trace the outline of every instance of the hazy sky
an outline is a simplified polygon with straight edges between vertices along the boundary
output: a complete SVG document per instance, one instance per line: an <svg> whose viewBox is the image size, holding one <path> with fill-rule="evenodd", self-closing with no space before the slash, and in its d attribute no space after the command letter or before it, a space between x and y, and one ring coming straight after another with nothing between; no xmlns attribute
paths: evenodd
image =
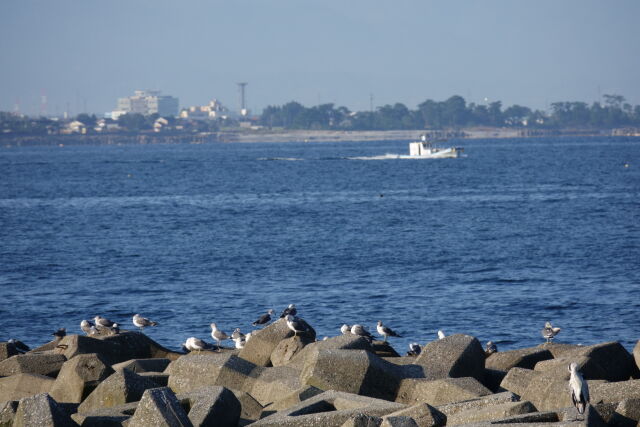
<svg viewBox="0 0 640 427"><path fill-rule="evenodd" d="M457 93L469 102L502 101L504 106L518 104L543 109L554 101L596 101L599 94L622 94L631 104L640 104L640 1L548 0L525 1L503 0L452 1L402 0L394 1L356 0L226 0L176 1L156 0L0 0L0 110L10 111L18 101L22 112L39 113L41 93L47 94L49 113L61 113L68 108L73 115L85 110L100 113L114 109L117 98L131 95L135 89L159 89L180 99L180 106L205 104L214 97L235 110L239 104L238 82L247 81L247 106L255 111L294 100L308 106L330 102L356 110L369 109L371 93L375 107L400 101L412 109L426 99L443 100Z"/></svg>

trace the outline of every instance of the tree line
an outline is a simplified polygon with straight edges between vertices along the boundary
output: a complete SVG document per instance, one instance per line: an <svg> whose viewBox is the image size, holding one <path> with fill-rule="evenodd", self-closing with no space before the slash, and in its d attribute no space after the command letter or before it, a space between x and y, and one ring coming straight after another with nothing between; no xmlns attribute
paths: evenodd
<svg viewBox="0 0 640 427"><path fill-rule="evenodd" d="M621 95L604 95L604 103L594 102L591 106L583 102L555 102L548 113L540 110L533 110L525 106L513 105L503 109L501 101L497 101L486 104L467 103L463 97L456 95L444 101L425 100L413 111L401 103L381 106L372 111L351 112L347 107L336 107L332 104L324 104L308 108L296 102L290 102L281 106L267 106L259 118L260 124L267 127L280 127L288 129L332 129L355 130L404 130L458 128L477 126L504 127L563 128L609 128L631 126L640 126L640 104L633 107Z"/></svg>

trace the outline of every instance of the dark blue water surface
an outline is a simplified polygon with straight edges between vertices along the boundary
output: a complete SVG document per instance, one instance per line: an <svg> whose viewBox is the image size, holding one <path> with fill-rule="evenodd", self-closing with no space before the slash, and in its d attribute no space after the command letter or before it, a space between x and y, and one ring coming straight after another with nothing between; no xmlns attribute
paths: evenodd
<svg viewBox="0 0 640 427"><path fill-rule="evenodd" d="M255 318L271 307L279 312L291 302L321 336L338 334L342 323L361 323L373 330L380 319L404 336L392 342L403 354L410 341L424 343L435 338L438 328L448 334L465 333L496 342L503 349L539 344L541 327L548 320L563 328L558 341L587 344L617 339L630 349L640 337L640 139L605 138L455 141L465 147L466 158L434 160L355 160L348 157L407 152L407 142L244 144L0 148L0 340L19 338L33 346L46 342L59 326L78 334L80 320L101 314L128 327L137 311L160 322L148 335L173 349L191 335L210 340L209 323L214 322L228 332L237 327L248 333Z"/></svg>

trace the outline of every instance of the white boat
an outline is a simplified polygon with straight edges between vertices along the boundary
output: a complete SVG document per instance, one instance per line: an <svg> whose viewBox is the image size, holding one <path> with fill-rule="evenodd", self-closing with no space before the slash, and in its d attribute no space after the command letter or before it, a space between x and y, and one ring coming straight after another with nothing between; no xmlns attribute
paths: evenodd
<svg viewBox="0 0 640 427"><path fill-rule="evenodd" d="M409 156L399 156L402 158L415 158L419 159L424 158L459 158L464 149L460 147L455 147L441 148L436 146L434 141L428 140L424 134L419 141L409 142Z"/></svg>

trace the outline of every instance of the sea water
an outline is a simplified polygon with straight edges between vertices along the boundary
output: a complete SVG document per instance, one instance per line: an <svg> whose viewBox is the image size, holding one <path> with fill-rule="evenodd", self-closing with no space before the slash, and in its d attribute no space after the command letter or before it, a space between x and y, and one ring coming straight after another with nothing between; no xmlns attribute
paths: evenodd
<svg viewBox="0 0 640 427"><path fill-rule="evenodd" d="M68 333L80 333L79 321L101 315L132 329L131 316L137 312L160 323L145 332L165 346L176 349L190 335L211 341L209 323L214 322L229 334L234 327L251 332L251 322L271 307L278 314L291 302L320 337L338 335L341 324L361 323L373 332L379 319L403 336L390 341L403 354L411 341L423 344L434 339L439 328L447 334L464 333L496 342L501 350L543 343L540 331L546 320L563 329L556 341L589 344L617 339L630 349L640 337L640 139L600 137L577 139L459 140L452 143L465 148L465 158L420 160L384 159L388 153L406 154L407 141L324 143L13 147L0 149L0 342L14 337L34 346L48 341L55 329L66 326Z"/></svg>

